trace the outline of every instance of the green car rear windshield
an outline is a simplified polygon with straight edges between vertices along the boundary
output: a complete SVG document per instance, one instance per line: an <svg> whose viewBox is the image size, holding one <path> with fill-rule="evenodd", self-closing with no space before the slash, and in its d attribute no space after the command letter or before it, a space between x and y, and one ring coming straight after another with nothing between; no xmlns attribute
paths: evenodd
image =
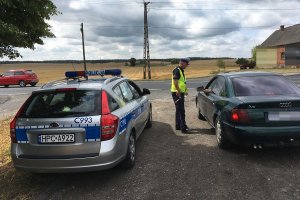
<svg viewBox="0 0 300 200"><path fill-rule="evenodd" d="M283 95L300 95L300 89L296 86L293 83L283 76L275 75L268 75L266 76L259 76L235 77L231 78L232 83L235 94L235 96L262 96Z"/></svg>
<svg viewBox="0 0 300 200"><path fill-rule="evenodd" d="M101 110L101 100L100 91L96 90L75 90L71 91L58 91L44 92L33 94L27 102L20 116L20 117L33 118L46 118L67 117L88 116L99 115Z"/></svg>

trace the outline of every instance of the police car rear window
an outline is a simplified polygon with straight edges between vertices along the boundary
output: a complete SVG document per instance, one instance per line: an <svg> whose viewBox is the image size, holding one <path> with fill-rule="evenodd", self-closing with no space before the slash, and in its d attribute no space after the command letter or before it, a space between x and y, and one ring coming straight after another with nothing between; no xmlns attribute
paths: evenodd
<svg viewBox="0 0 300 200"><path fill-rule="evenodd" d="M101 91L94 90L73 90L75 91L44 92L33 94L30 99L26 103L22 113L21 113L20 117L33 118L46 118L67 117L88 116L99 115L101 110Z"/></svg>

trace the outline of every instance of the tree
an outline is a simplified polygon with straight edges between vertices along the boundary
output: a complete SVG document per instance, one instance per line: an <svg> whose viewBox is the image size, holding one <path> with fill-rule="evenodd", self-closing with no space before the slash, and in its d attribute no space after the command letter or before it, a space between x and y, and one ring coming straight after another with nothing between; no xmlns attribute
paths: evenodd
<svg viewBox="0 0 300 200"><path fill-rule="evenodd" d="M130 58L129 62L130 64L130 66L136 66L136 59L134 58Z"/></svg>
<svg viewBox="0 0 300 200"><path fill-rule="evenodd" d="M225 72L225 63L222 59L218 59L217 61L217 65L219 69L220 72L220 69L224 69Z"/></svg>
<svg viewBox="0 0 300 200"><path fill-rule="evenodd" d="M171 62L171 64L178 64L179 63L179 59L172 59Z"/></svg>
<svg viewBox="0 0 300 200"><path fill-rule="evenodd" d="M51 26L44 20L49 20L51 16L59 14L56 7L51 0L0 0L0 58L7 57L10 59L14 59L18 57L22 57L16 48L25 48L34 49L34 45L37 44L43 45L43 41L42 38L52 38L56 36L50 31Z"/></svg>
<svg viewBox="0 0 300 200"><path fill-rule="evenodd" d="M247 64L249 63L248 59L244 58L239 58L236 60L236 64L240 65Z"/></svg>
<svg viewBox="0 0 300 200"><path fill-rule="evenodd" d="M252 55L252 60L256 62L256 56L257 48L260 46L258 45L254 47L253 47L251 51Z"/></svg>

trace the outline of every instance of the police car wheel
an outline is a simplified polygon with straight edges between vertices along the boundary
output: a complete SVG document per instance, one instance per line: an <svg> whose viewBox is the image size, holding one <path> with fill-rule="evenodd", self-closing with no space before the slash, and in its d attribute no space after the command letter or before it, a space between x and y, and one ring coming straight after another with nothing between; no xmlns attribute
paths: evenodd
<svg viewBox="0 0 300 200"><path fill-rule="evenodd" d="M121 167L125 169L130 169L134 166L136 157L136 151L135 142L135 138L133 133L131 133L130 137L129 137L127 153L125 159L121 164Z"/></svg>
<svg viewBox="0 0 300 200"><path fill-rule="evenodd" d="M146 128L151 128L152 126L152 109L150 109L148 119L146 126Z"/></svg>

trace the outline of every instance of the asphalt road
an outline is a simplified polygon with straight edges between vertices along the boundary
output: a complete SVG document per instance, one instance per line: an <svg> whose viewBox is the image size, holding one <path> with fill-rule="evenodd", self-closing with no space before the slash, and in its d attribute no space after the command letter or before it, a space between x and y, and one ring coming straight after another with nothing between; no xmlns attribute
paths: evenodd
<svg viewBox="0 0 300 200"><path fill-rule="evenodd" d="M170 88L170 80L154 81L150 80L152 81L136 81L137 84L142 88L147 88L151 90L152 91L160 91L169 90ZM29 94L33 91L39 89L39 86L33 87L27 87L21 88L18 86L9 86L11 87L7 88L0 87L0 96L7 95L24 95ZM189 89L196 89L197 87L206 85L210 78L199 78L195 79L188 79L187 84ZM287 77L293 81L299 86L300 86L300 74L296 74L298 75L288 75Z"/></svg>

